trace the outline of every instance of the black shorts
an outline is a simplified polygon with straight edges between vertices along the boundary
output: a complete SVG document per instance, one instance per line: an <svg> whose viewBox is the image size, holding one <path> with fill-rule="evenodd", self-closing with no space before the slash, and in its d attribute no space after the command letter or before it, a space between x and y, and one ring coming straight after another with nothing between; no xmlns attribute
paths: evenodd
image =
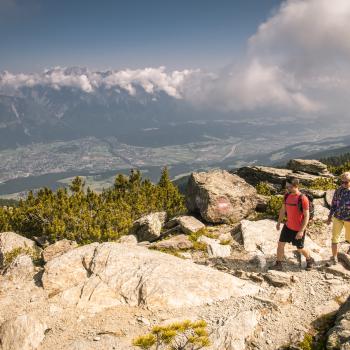
<svg viewBox="0 0 350 350"><path fill-rule="evenodd" d="M285 224L282 229L279 240L280 242L291 243L299 249L305 248L304 247L305 235L305 231L303 236L301 239L297 239L295 238L298 232L299 231L292 230L287 227L286 224Z"/></svg>

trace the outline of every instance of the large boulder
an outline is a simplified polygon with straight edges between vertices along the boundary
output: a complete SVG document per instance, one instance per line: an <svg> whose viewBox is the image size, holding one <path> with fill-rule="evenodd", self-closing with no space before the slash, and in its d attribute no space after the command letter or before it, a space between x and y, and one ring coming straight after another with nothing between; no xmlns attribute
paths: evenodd
<svg viewBox="0 0 350 350"><path fill-rule="evenodd" d="M317 160L297 159L292 159L287 163L287 168L292 170L295 171L299 171L317 175L322 174L328 174L327 165Z"/></svg>
<svg viewBox="0 0 350 350"><path fill-rule="evenodd" d="M13 232L3 232L1 233L0 234L0 267L3 262L5 254L10 252L16 249L32 249L34 250L39 249L38 248L35 242Z"/></svg>
<svg viewBox="0 0 350 350"><path fill-rule="evenodd" d="M187 204L189 211L194 212L199 212L202 218L208 222L214 223L237 222L244 218L256 207L257 201L257 194L255 188L248 184L240 177L223 170L215 170L207 172L192 173L189 179L188 185Z"/></svg>
<svg viewBox="0 0 350 350"><path fill-rule="evenodd" d="M77 247L79 245L74 241L72 241L65 239L58 241L53 244L46 247L43 252L43 258L45 262L45 263L49 261L57 256L61 255L66 252Z"/></svg>
<svg viewBox="0 0 350 350"><path fill-rule="evenodd" d="M132 306L144 306L151 309L155 309L167 307L192 307L227 299L233 297L238 297L255 294L260 290L257 286L206 266L201 266L174 256L132 245L126 249L124 244L112 243L92 244L77 248L51 260L46 265L42 280L44 288L52 298L55 294L62 304L67 303L98 312L105 308L126 304Z"/></svg>
<svg viewBox="0 0 350 350"><path fill-rule="evenodd" d="M160 237L162 228L166 219L166 212L156 212L144 216L134 222L129 234L136 236L139 242L145 241L149 241L151 242L158 239Z"/></svg>
<svg viewBox="0 0 350 350"><path fill-rule="evenodd" d="M39 321L36 317L27 314L23 314L6 321L1 325L0 330L0 350L34 350L38 348L40 344L43 340L45 336L45 331L47 328L47 326Z"/></svg>

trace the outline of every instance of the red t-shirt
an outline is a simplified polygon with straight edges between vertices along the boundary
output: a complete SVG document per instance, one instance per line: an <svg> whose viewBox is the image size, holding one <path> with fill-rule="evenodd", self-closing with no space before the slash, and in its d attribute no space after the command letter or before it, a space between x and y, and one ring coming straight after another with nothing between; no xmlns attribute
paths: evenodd
<svg viewBox="0 0 350 350"><path fill-rule="evenodd" d="M300 194L289 194L285 203L286 210L287 214L287 222L286 224L288 228L295 231L299 231L302 227L302 223L304 218L303 214L298 207L298 202L299 196L302 194L298 193ZM304 210L309 210L309 202L308 198L304 195L303 194L301 198L302 204L303 211Z"/></svg>

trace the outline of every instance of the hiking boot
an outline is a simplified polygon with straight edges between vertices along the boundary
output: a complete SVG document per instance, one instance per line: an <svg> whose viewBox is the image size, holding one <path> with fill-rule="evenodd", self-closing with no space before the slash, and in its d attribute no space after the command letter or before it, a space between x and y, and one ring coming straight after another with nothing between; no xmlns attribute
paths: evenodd
<svg viewBox="0 0 350 350"><path fill-rule="evenodd" d="M283 271L283 266L281 261L276 261L276 262L270 269L279 271Z"/></svg>
<svg viewBox="0 0 350 350"><path fill-rule="evenodd" d="M311 257L308 259L306 259L306 270L309 271L313 269L315 265L315 260Z"/></svg>
<svg viewBox="0 0 350 350"><path fill-rule="evenodd" d="M327 267L330 267L338 264L338 260L337 257L332 256L328 262L326 264Z"/></svg>

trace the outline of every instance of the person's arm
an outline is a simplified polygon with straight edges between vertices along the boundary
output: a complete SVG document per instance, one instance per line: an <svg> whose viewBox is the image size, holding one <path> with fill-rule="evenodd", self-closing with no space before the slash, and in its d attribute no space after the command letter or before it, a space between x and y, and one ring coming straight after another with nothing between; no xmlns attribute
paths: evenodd
<svg viewBox="0 0 350 350"><path fill-rule="evenodd" d="M303 212L303 216L304 216L301 229L298 232L296 236L296 239L301 239L303 237L304 233L309 221L310 216L310 212L309 209L304 209Z"/></svg>
<svg viewBox="0 0 350 350"><path fill-rule="evenodd" d="M280 226L283 221L285 217L286 211L285 204L283 203L281 208L279 212L279 214L278 221L276 226L277 230L280 230Z"/></svg>
<svg viewBox="0 0 350 350"><path fill-rule="evenodd" d="M328 224L330 224L332 220L332 218L336 209L337 198L338 196L338 191L335 191L334 196L333 196L330 210L329 215L327 221Z"/></svg>

